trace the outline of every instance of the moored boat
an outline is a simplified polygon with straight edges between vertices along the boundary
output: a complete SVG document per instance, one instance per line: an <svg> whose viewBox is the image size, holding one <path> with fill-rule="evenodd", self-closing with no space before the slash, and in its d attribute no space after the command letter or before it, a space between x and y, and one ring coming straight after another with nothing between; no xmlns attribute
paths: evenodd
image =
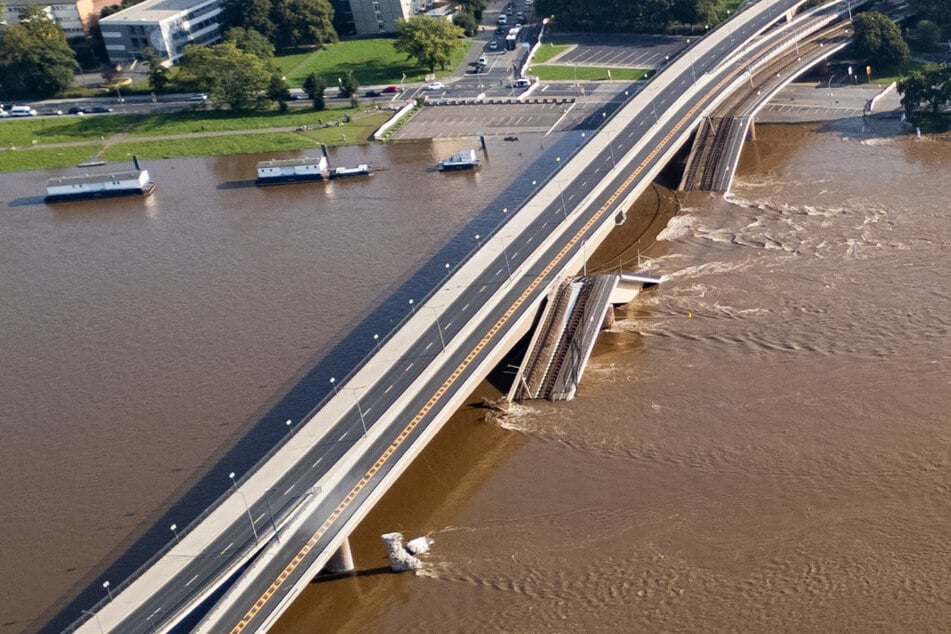
<svg viewBox="0 0 951 634"><path fill-rule="evenodd" d="M329 178L328 162L326 155L315 158L306 157L304 158L279 160L275 159L259 162L257 166L257 175L256 184L262 185L300 181L325 180Z"/></svg>
<svg viewBox="0 0 951 634"><path fill-rule="evenodd" d="M52 177L46 183L46 202L56 202L94 198L152 194L156 186L147 169L140 169L137 158L133 157L135 169L131 170L106 172L74 176Z"/></svg>
<svg viewBox="0 0 951 634"><path fill-rule="evenodd" d="M441 160L437 163L437 170L442 171L457 171L475 169L480 166L480 161L477 157L476 150L472 149L467 149L459 152L447 159Z"/></svg>
<svg viewBox="0 0 951 634"><path fill-rule="evenodd" d="M344 178L373 175L373 168L367 164L361 164L353 168L343 167L338 167L331 170L330 175L331 180L332 179Z"/></svg>

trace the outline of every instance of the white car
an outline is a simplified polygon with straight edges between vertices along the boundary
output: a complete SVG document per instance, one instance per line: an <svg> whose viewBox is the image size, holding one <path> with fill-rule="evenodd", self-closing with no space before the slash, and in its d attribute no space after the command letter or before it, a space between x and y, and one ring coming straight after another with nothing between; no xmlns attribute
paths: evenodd
<svg viewBox="0 0 951 634"><path fill-rule="evenodd" d="M434 91L441 90L446 90L446 85L441 82L434 82L426 86L426 90Z"/></svg>

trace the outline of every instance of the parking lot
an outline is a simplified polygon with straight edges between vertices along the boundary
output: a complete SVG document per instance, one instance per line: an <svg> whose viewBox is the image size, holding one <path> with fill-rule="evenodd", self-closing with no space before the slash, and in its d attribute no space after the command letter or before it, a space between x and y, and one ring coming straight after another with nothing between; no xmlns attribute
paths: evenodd
<svg viewBox="0 0 951 634"><path fill-rule="evenodd" d="M556 34L545 41L555 44L573 43L578 45L545 63L584 66L642 68L658 68L669 62L686 46L685 38L662 35L605 35L593 36L589 34Z"/></svg>

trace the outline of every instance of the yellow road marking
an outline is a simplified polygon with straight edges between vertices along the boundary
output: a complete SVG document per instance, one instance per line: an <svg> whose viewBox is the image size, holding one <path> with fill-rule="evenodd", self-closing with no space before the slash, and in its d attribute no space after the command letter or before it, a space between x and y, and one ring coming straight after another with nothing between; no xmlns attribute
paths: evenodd
<svg viewBox="0 0 951 634"><path fill-rule="evenodd" d="M315 532L237 624L231 629L231 634L240 634L273 596L352 502L425 417L436 405L448 390L549 274L625 192L646 167L672 139L684 125L714 94L741 71L744 66L740 66L729 74L697 102L623 182L599 209L567 243L489 330L400 433ZM480 292L486 290L484 285Z"/></svg>

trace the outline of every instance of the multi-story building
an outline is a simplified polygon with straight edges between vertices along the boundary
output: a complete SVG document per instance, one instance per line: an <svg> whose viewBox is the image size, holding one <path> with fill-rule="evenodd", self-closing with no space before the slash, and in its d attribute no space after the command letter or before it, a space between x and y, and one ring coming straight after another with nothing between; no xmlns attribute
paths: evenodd
<svg viewBox="0 0 951 634"><path fill-rule="evenodd" d="M93 0L6 0L0 3L5 9L0 19L8 25L17 24L21 12L28 7L39 7L44 10L47 15L59 25L69 39L81 37L87 33L90 25L97 14L97 10Z"/></svg>
<svg viewBox="0 0 951 634"><path fill-rule="evenodd" d="M213 44L223 39L218 20L225 0L146 0L146 1L100 20L100 29L111 64L126 64L141 56L143 50L150 47L156 50L165 65L173 65L182 55L187 44Z"/></svg>
<svg viewBox="0 0 951 634"><path fill-rule="evenodd" d="M355 30L358 35L376 35L395 32L397 19L406 19L414 14L418 3L413 0L349 0Z"/></svg>

